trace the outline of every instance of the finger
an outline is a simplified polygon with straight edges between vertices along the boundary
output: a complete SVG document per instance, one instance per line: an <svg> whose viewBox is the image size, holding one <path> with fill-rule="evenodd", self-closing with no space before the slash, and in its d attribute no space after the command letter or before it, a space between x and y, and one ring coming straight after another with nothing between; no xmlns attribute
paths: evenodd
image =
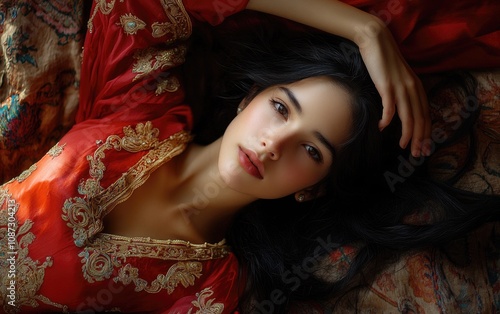
<svg viewBox="0 0 500 314"><path fill-rule="evenodd" d="M409 142L412 137L414 121L413 118L413 114L407 92L403 87L398 92L396 101L397 110L402 126L402 135L399 143L401 148L406 148Z"/></svg>
<svg viewBox="0 0 500 314"><path fill-rule="evenodd" d="M422 107L423 117L425 122L424 133L424 142L423 151L425 156L430 156L432 148L432 141L431 137L432 129L431 131L432 124L428 99L425 90L421 82L418 86L419 95Z"/></svg>
<svg viewBox="0 0 500 314"><path fill-rule="evenodd" d="M381 119L379 122L378 126L381 131L390 124L396 112L396 106L394 97L391 95L394 93L390 92L387 91L383 94L379 92L382 96L382 102L383 110Z"/></svg>
<svg viewBox="0 0 500 314"><path fill-rule="evenodd" d="M420 157L422 154L422 145L425 138L426 128L426 123L423 111L423 106L418 86L420 82L413 79L407 81L407 86L412 114L414 122L413 127L412 142L411 149L413 157Z"/></svg>

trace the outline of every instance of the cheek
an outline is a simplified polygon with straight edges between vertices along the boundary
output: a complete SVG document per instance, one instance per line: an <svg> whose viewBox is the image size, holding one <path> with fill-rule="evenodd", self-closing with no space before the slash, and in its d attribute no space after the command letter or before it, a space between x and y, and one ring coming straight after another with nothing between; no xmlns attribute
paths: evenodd
<svg viewBox="0 0 500 314"><path fill-rule="evenodd" d="M282 172L278 176L279 180L282 182L282 186L285 186L293 192L309 187L317 183L323 179L328 173L328 169L318 169L316 165L312 164L311 161L306 160L298 158L298 159L283 164Z"/></svg>

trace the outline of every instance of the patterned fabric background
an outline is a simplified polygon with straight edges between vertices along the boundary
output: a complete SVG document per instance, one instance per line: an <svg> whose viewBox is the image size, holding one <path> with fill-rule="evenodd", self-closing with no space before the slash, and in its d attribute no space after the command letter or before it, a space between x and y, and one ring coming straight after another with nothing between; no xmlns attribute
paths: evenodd
<svg viewBox="0 0 500 314"><path fill-rule="evenodd" d="M31 1L0 1L0 8L0 102L0 181L4 182L26 169L50 149L71 125L78 101L78 89L82 35L82 1L54 1L35 0Z"/></svg>

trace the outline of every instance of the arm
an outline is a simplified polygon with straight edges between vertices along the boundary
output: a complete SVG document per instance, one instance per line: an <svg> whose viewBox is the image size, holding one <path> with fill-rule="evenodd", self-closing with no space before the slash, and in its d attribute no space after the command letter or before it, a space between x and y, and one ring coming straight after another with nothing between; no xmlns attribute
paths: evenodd
<svg viewBox="0 0 500 314"><path fill-rule="evenodd" d="M397 111L402 123L402 136L400 142L400 147L406 147L412 137L411 151L414 156L426 155L430 154L430 146L422 145L423 141L430 139L431 125L427 99L424 89L420 81L404 60L390 32L381 20L374 16L349 5L333 0L250 0L247 9L263 12L289 19L348 39L357 44L372 79L382 98L383 114L378 126L381 130L388 125Z"/></svg>

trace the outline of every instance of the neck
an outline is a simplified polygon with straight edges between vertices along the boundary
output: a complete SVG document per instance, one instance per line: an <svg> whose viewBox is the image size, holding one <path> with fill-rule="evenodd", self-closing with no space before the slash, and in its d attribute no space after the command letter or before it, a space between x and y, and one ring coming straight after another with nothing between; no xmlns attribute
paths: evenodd
<svg viewBox="0 0 500 314"><path fill-rule="evenodd" d="M218 161L221 139L220 139L207 146L201 146L194 144L190 145L177 161L177 166L179 170L179 183L176 189L177 201L188 223L208 242L215 242L223 238L235 214L243 207L256 200L256 199L250 196L231 189L222 179L218 169Z"/></svg>

